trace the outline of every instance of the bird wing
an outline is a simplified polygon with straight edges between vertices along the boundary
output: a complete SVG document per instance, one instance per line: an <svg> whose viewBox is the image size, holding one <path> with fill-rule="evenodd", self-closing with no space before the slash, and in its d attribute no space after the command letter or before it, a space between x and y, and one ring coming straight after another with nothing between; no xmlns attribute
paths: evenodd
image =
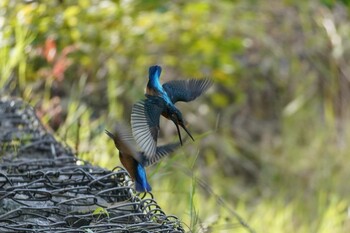
<svg viewBox="0 0 350 233"><path fill-rule="evenodd" d="M131 156L140 163L143 159L140 153L137 152L136 148L137 148L135 140L132 135L132 134L129 129L127 129L124 125L120 123L116 123L113 129L112 133L106 129L105 132L108 136L114 140L115 145L119 151L123 153L125 155Z"/></svg>
<svg viewBox="0 0 350 233"><path fill-rule="evenodd" d="M143 152L147 159L156 154L157 141L159 130L159 126L160 116L164 108L164 101L159 97L153 96L135 104L134 104L131 115L131 119L132 133L137 143Z"/></svg>
<svg viewBox="0 0 350 233"><path fill-rule="evenodd" d="M157 162L162 158L168 155L176 150L180 145L179 141L178 143L167 144L163 146L157 147L155 155L146 159L145 158L142 162L142 165L146 167L151 165Z"/></svg>
<svg viewBox="0 0 350 233"><path fill-rule="evenodd" d="M167 93L169 97L173 103L180 101L188 102L193 100L199 96L208 89L212 84L212 80L208 78L204 79L198 79L180 80L176 80L170 81L164 84L163 83L163 88Z"/></svg>

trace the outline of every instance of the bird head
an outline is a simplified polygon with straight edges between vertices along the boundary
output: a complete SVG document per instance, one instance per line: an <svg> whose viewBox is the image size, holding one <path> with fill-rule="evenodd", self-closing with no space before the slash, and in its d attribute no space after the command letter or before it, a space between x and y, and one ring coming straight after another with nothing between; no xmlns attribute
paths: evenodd
<svg viewBox="0 0 350 233"><path fill-rule="evenodd" d="M180 125L184 125L184 120L182 114L178 109L174 107L175 108L171 108L171 110L170 119L176 124Z"/></svg>
<svg viewBox="0 0 350 233"><path fill-rule="evenodd" d="M189 131L186 126L183 118L181 112L177 109L175 107L170 115L170 120L172 120L175 125L177 129L179 138L181 144L182 146L182 140L180 131L179 126L179 125L183 128L193 141L194 141L194 139Z"/></svg>

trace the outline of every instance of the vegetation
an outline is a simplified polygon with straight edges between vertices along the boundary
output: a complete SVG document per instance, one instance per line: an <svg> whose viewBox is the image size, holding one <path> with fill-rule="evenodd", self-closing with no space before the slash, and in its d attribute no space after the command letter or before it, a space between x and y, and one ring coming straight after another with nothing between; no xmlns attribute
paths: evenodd
<svg viewBox="0 0 350 233"><path fill-rule="evenodd" d="M216 85L206 95L189 104L179 105L196 139L194 143L189 141L175 154L148 170L154 196L166 213L179 216L192 232L249 232L250 228L258 232L349 232L350 226L348 210L350 201L348 184L349 127L350 71L349 10L348 1L315 0L307 1L242 1L200 1L74 0L70 1L58 0L37 1L1 0L0 5L0 94L20 96L34 105L45 124L61 139L73 147L80 158L110 169L120 165L114 145L103 132L117 121L129 121L132 104L143 97L148 67L156 63L163 66L162 81L192 77L212 76ZM162 121L162 142L178 140L175 128L170 122Z"/></svg>

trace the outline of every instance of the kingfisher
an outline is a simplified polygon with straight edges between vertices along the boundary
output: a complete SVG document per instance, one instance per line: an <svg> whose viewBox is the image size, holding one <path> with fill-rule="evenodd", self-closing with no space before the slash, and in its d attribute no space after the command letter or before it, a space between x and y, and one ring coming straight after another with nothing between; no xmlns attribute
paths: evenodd
<svg viewBox="0 0 350 233"><path fill-rule="evenodd" d="M122 124L117 124L112 134L109 130L105 130L105 133L113 140L116 147L119 151L119 158L122 164L125 168L134 182L135 182L135 190L138 192L150 192L152 189L150 185L147 180L147 176L146 174L145 167L149 166L157 162L162 158L168 155L174 151L178 148L180 144L178 143L169 144L162 146L156 148L156 153L152 156L146 156L145 153L136 150L136 143L131 134Z"/></svg>
<svg viewBox="0 0 350 233"><path fill-rule="evenodd" d="M147 98L134 104L131 115L132 132L135 139L138 144L147 155L151 156L155 154L157 149L157 141L160 128L159 125L161 115L170 120L175 124L180 142L181 146L183 143L179 126L182 127L193 141L195 140L187 128L181 112L174 104L179 101L188 102L193 100L209 89L212 84L212 80L208 78L202 79L172 80L161 85L159 80L162 70L160 66L156 65L149 68L149 80L147 84L145 96Z"/></svg>

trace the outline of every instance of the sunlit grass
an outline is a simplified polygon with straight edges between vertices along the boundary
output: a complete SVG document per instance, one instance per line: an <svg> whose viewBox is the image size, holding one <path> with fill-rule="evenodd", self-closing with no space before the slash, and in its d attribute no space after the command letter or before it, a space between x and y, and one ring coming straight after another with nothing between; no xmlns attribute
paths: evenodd
<svg viewBox="0 0 350 233"><path fill-rule="evenodd" d="M273 1L273 9L261 3L219 1L215 4L190 2L183 3L186 10L169 1L160 6L149 5L144 9L133 1L119 5L111 1L103 1L93 9L83 1L77 6L51 7L62 1L48 1L51 5L39 3L17 6L7 15L0 16L4 23L0 35L0 88L7 88L1 94L17 93L36 107L44 124L49 128L56 122L57 129L51 131L60 140L70 146L79 158L108 169L121 165L114 144L103 132L117 121L130 122L128 114L133 103L142 98L147 78L147 67L155 62L164 65L164 79L176 79L186 75L193 76L206 75L213 76L217 85L201 104L180 105L191 127L197 130L195 143L189 140L175 153L147 170L154 197L166 213L178 216L190 232L302 232L350 232L349 216L350 188L347 184L350 174L348 167L350 134L349 121L346 117L347 85L348 31L347 8L339 4L337 9L326 8L317 1L307 3ZM66 57L74 63L64 73L64 80L58 81L51 73L42 75L43 68L53 69L54 65L43 58L39 51L47 37L55 35L58 52L73 44L77 47L77 52ZM162 131L169 142L179 140L166 124L161 121ZM26 24L32 21L31 27L20 23L21 18ZM55 94L53 87L65 93ZM342 52L335 57L335 50ZM253 120L245 122L250 116ZM336 10L342 8L339 15Z"/></svg>
<svg viewBox="0 0 350 233"><path fill-rule="evenodd" d="M209 167L201 167L197 165L201 141L215 132L209 132L196 136L196 142L189 141L172 156L166 158L160 163L147 169L154 196L156 200L166 213L178 216L190 232L262 232L320 232L345 232L349 228L347 208L349 203L344 191L343 195L336 192L346 183L343 163L347 157L344 148L340 149L333 144L328 147L327 143L335 137L334 133L316 122L310 123L304 122L309 128L297 127L304 119L310 119L309 111L303 118L302 111L299 115L287 117L281 140L275 147L261 152L265 165L261 172L260 183L255 187L249 187L253 191L245 193L247 188L238 196L231 197L227 189L241 185L240 177L231 177L227 178L216 176L204 182L201 176L205 170L214 168L215 158L206 152L200 156L208 156ZM115 120L103 115L96 119L92 119L92 111L72 97L68 105L66 121L58 131L58 136L78 152L78 157L109 169L121 165L118 158L118 153L113 144L103 133L104 129L110 127ZM300 134L304 135L305 142L300 141ZM216 171L219 176L222 171ZM271 157L265 157L268 153ZM43 118L45 123L48 119ZM249 228L244 226L245 222Z"/></svg>
<svg viewBox="0 0 350 233"><path fill-rule="evenodd" d="M2 59L0 59L0 88L7 87L11 91L17 88L24 90L27 82L27 77L26 70L28 54L29 47L36 35L32 33L29 28L23 25L19 22L18 20L13 28L4 28L4 25L0 30L0 37L2 41L0 43L0 55ZM16 72L18 80L13 80L16 76L12 72ZM11 41L12 37L15 38L15 41Z"/></svg>

